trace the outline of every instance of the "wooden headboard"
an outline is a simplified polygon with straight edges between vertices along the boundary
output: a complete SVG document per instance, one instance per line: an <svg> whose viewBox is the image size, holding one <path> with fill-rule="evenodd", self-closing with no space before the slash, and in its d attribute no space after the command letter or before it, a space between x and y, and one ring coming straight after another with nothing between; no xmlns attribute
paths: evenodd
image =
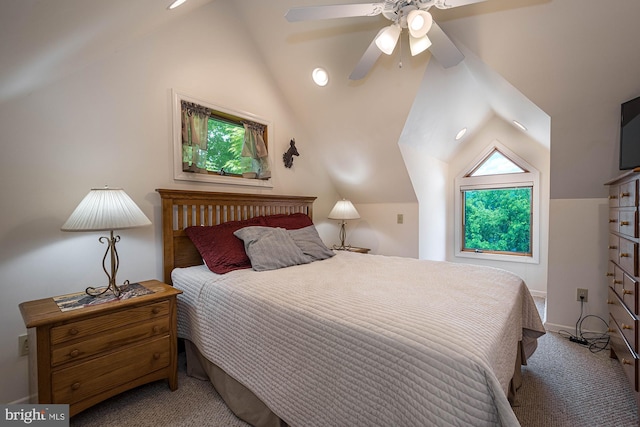
<svg viewBox="0 0 640 427"><path fill-rule="evenodd" d="M306 213L313 220L313 203L317 197L227 193L183 190L157 189L162 201L163 266L164 282L171 285L171 273L174 268L185 267L203 264L202 258L193 244L184 232L185 228L196 225L211 226L231 221L243 220L258 216L281 214Z"/></svg>

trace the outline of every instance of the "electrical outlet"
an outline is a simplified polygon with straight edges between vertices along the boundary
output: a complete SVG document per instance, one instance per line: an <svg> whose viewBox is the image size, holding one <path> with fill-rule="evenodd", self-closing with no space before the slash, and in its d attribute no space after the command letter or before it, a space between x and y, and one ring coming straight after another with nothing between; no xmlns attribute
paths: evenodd
<svg viewBox="0 0 640 427"><path fill-rule="evenodd" d="M403 214L397 214L397 224L403 224Z"/></svg>
<svg viewBox="0 0 640 427"><path fill-rule="evenodd" d="M588 289L578 288L577 289L577 301L589 302L588 301Z"/></svg>
<svg viewBox="0 0 640 427"><path fill-rule="evenodd" d="M29 345L27 335L25 334L26 335L21 335L18 337L19 343L19 354L20 356L24 356L28 355L29 351Z"/></svg>

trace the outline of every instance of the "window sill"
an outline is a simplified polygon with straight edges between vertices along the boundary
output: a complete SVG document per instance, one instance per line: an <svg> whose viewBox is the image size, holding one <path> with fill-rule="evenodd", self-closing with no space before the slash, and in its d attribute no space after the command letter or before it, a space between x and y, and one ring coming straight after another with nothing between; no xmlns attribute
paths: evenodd
<svg viewBox="0 0 640 427"><path fill-rule="evenodd" d="M539 260L537 257L529 256L503 255L499 254L487 253L479 253L463 251L459 251L455 253L455 257L466 258L480 260L494 261L511 262L527 264L539 264Z"/></svg>
<svg viewBox="0 0 640 427"><path fill-rule="evenodd" d="M222 184L229 185L250 186L252 187L273 188L272 179L263 180L259 179L251 179L218 175L214 175L193 173L177 172L173 178L177 180L202 182Z"/></svg>

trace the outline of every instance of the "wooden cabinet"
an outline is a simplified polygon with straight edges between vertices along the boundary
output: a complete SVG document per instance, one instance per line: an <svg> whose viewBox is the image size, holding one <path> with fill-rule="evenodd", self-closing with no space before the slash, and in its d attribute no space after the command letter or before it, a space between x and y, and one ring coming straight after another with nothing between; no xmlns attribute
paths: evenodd
<svg viewBox="0 0 640 427"><path fill-rule="evenodd" d="M609 208L608 269L607 273L608 287L609 327L611 356L619 360L635 394L636 400L640 408L640 342L638 334L640 309L638 302L638 276L639 218L638 214L639 198L640 169L636 169L606 183L609 187Z"/></svg>
<svg viewBox="0 0 640 427"><path fill-rule="evenodd" d="M32 403L69 404L71 416L105 399L127 390L152 381L167 379L171 390L177 390L177 368L176 297L181 291L158 281L153 280L139 283L154 292L124 300L119 300L63 312L52 298L26 302L19 306L28 331L29 347L30 392Z"/></svg>

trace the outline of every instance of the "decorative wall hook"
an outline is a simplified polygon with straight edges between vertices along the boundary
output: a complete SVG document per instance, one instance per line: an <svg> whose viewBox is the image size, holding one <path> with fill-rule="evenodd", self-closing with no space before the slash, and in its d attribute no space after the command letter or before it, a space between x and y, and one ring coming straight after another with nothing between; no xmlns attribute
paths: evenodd
<svg viewBox="0 0 640 427"><path fill-rule="evenodd" d="M299 156L299 152L295 146L295 138L291 140L289 149L283 154L283 158L284 164L286 168L291 168L293 164L293 156Z"/></svg>

